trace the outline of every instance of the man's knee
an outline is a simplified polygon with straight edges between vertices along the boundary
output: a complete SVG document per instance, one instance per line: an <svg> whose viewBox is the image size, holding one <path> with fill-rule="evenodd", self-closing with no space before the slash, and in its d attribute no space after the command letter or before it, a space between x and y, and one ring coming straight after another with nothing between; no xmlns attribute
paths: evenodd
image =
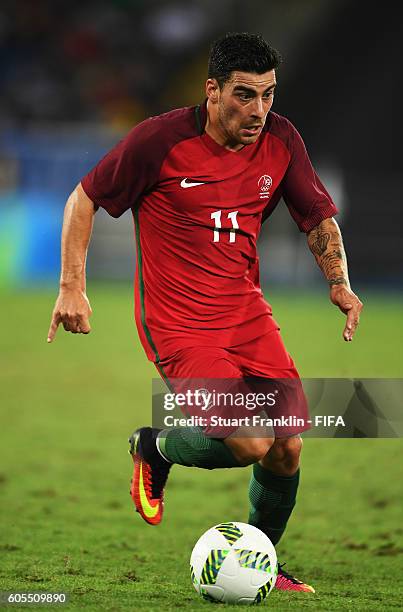
<svg viewBox="0 0 403 612"><path fill-rule="evenodd" d="M225 442L241 465L246 466L258 462L264 458L267 454L274 441L274 438L252 438L244 437L242 438L227 438Z"/></svg>
<svg viewBox="0 0 403 612"><path fill-rule="evenodd" d="M300 436L294 436L286 438L277 438L262 461L263 466L276 472L287 476L292 476L298 469L299 465L299 461L303 443Z"/></svg>

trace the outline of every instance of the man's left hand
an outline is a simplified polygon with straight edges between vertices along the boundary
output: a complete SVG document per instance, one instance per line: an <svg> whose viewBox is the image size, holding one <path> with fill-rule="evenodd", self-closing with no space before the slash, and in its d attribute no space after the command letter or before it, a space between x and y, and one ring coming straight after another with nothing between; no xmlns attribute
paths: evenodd
<svg viewBox="0 0 403 612"><path fill-rule="evenodd" d="M330 299L347 317L346 324L343 333L344 340L348 342L352 341L355 332L359 323L360 315L363 305L359 298L347 287L343 285L335 285L331 287L330 294Z"/></svg>

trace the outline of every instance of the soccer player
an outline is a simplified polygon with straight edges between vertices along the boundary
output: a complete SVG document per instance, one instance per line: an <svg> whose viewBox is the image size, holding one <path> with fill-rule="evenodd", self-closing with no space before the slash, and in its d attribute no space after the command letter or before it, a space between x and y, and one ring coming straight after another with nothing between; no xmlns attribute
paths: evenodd
<svg viewBox="0 0 403 612"><path fill-rule="evenodd" d="M256 242L263 223L282 197L299 229L307 235L308 245L329 284L331 301L347 316L342 338L352 341L363 305L350 288L346 259L340 230L333 217L338 211L312 166L300 134L286 118L271 111L280 56L264 39L254 34L238 33L224 36L213 44L209 60L206 99L200 106L177 109L141 122L97 164L73 191L66 205L62 237L62 266L60 288L47 338L51 343L61 322L70 333L89 333L91 309L86 293L85 264L95 211L101 206L115 218L131 208L134 217L137 248L135 295L135 315L140 338L147 355L167 382L179 379L299 379L295 365L284 346L269 304L265 301L259 284ZM209 431L177 428L161 431L142 426L129 439L134 468L131 492L138 513L152 526L161 522L163 511L163 490L172 464L211 469L253 465L249 491L250 507L249 522L264 531L276 546L282 535L297 498L302 427L276 428L270 436L213 436ZM313 588L278 567L277 589L313 592Z"/></svg>

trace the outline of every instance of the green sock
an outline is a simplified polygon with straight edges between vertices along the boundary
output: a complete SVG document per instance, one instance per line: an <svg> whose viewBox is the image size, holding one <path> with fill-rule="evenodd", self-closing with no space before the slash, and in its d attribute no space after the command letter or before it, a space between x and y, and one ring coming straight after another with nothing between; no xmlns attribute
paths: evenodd
<svg viewBox="0 0 403 612"><path fill-rule="evenodd" d="M158 436L159 447L162 453L169 461L185 466L192 466L207 469L222 468L241 467L232 453L222 440L206 437L199 428L184 428L178 427L160 432Z"/></svg>
<svg viewBox="0 0 403 612"><path fill-rule="evenodd" d="M278 543L286 527L287 522L295 505L300 473L299 468L293 476L289 477L277 475L257 463L253 465L253 471L249 488L250 512L248 522L261 530L267 535L274 545Z"/></svg>

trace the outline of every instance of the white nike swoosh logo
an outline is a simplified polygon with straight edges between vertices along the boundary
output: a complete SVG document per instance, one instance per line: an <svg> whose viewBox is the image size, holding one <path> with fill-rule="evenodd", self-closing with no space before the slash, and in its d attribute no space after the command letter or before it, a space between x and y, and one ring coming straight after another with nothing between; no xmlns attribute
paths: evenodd
<svg viewBox="0 0 403 612"><path fill-rule="evenodd" d="M198 186L206 184L205 182L187 182L188 180L189 179L185 178L181 181L180 185L182 188L186 188Z"/></svg>

